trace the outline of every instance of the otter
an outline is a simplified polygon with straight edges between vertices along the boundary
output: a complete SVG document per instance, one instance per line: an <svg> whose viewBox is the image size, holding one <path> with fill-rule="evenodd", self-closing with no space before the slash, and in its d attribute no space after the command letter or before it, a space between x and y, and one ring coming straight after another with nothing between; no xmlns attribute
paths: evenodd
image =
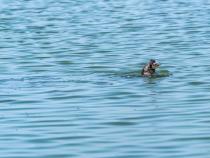
<svg viewBox="0 0 210 158"><path fill-rule="evenodd" d="M156 63L157 62L153 59L152 59L147 63L149 64L146 64L143 68L141 72L141 75L145 77L152 77L155 73L155 69L160 66L158 65L160 64Z"/></svg>

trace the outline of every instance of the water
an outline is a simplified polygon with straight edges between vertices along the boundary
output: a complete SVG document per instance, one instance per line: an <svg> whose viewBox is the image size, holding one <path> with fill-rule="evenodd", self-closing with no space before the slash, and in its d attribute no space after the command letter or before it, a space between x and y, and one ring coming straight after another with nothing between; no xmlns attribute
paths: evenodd
<svg viewBox="0 0 210 158"><path fill-rule="evenodd" d="M0 0L0 103L0 126L1 130L0 141L0 157L7 158L95 158L202 158L209 157L210 151L210 97L210 83L209 79L210 71L209 56L210 48L210 1L203 1L189 0L185 2L181 0L130 0L126 1L104 0L71 1L67 0L56 1L52 0ZM158 72L173 74L154 78L143 78L139 76L140 68L152 57L162 64Z"/></svg>

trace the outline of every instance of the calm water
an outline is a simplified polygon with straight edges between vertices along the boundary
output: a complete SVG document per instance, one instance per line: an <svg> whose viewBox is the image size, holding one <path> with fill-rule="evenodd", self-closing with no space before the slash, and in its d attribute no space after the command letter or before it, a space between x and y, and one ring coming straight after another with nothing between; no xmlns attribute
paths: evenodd
<svg viewBox="0 0 210 158"><path fill-rule="evenodd" d="M99 0L88 0L84 1L78 0L0 0L0 116L0 157L5 158L137 158L207 158L210 154L210 82L209 78L210 72L210 1L189 0L185 2L181 0ZM161 64L159 71L168 71L174 75L149 79L139 76L140 67L151 58L157 59Z"/></svg>

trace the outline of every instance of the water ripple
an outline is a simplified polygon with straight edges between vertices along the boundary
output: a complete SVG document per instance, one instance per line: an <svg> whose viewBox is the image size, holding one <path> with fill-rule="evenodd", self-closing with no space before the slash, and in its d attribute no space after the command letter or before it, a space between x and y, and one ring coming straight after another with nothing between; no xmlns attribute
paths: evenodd
<svg viewBox="0 0 210 158"><path fill-rule="evenodd" d="M210 93L209 72L209 36L209 2L190 0L185 2L181 1L161 0L142 1L134 0L124 1L104 0L100 1L92 0L83 1L51 0L42 1L16 0L7 1L1 0L0 5L1 18L0 23L0 74L0 122L1 126L0 147L0 155L5 158L55 158L59 157L66 158L72 157L85 158L89 157L94 158L148 158L152 157L163 158L199 158L208 157L210 145L209 132L210 127L209 98ZM151 58L155 58L161 65L157 72L158 76L151 78L141 77L140 72L144 64Z"/></svg>

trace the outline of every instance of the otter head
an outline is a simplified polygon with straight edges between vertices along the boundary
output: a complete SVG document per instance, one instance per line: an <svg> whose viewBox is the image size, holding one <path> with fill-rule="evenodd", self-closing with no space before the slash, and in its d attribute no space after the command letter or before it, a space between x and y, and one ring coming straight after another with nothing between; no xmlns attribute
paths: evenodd
<svg viewBox="0 0 210 158"><path fill-rule="evenodd" d="M149 63L150 68L154 70L158 67L161 66L153 59L151 59Z"/></svg>

